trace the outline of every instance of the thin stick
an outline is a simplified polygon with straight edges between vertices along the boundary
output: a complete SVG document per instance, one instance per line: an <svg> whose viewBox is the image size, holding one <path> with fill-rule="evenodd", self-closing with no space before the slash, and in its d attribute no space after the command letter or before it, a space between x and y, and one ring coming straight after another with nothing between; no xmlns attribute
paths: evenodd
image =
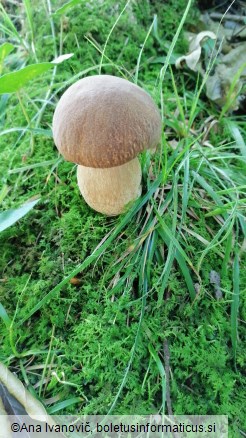
<svg viewBox="0 0 246 438"><path fill-rule="evenodd" d="M231 14L227 14L226 17L229 21L230 20L238 22L245 22L245 16L235 15ZM214 12L210 14L210 16L211 18L217 20L222 20L220 19L224 18L224 14L220 13L219 13Z"/></svg>

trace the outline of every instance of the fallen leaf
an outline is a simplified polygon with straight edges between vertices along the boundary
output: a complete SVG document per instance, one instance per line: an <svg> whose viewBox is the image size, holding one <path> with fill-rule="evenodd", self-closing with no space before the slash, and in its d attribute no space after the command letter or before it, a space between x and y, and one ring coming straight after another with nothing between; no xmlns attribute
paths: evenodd
<svg viewBox="0 0 246 438"><path fill-rule="evenodd" d="M53 420L47 413L41 402L34 398L32 394L27 391L21 381L11 372L8 369L4 364L0 362L0 383L2 383L9 393L11 395L15 398L31 418L37 420L46 422L51 425L56 424ZM13 409L13 403L12 406Z"/></svg>
<svg viewBox="0 0 246 438"><path fill-rule="evenodd" d="M64 61L72 57L73 55L73 53L69 53L71 54L67 54L61 55L56 58L52 61L51 62L51 63L56 64L62 63Z"/></svg>
<svg viewBox="0 0 246 438"><path fill-rule="evenodd" d="M203 31L198 34L193 38L191 39L189 47L189 51L188 55L184 56L182 56L177 59L175 64L176 68L180 68L184 62L185 61L187 65L191 70L196 71L200 71L200 66L198 66L199 61L200 61L202 49L202 43L208 39L208 38L215 39L216 39L216 35L213 32L209 31Z"/></svg>
<svg viewBox="0 0 246 438"><path fill-rule="evenodd" d="M246 51L246 44L245 42L238 45L225 55L220 54L220 61L216 68L213 76L209 76L206 82L206 93L208 98L222 107L227 104L227 110L237 110L240 102L240 94L243 84L243 80L246 76L246 62L243 63ZM230 89L232 89L230 94L229 96Z"/></svg>
<svg viewBox="0 0 246 438"><path fill-rule="evenodd" d="M213 67L213 74L208 76L205 83L207 97L218 105L223 109L223 114L229 111L238 109L241 101L245 98L245 91L243 87L246 76L246 64L245 60L246 48L246 43L242 38L239 42L235 43L235 34L241 33L241 27L235 24L233 28L230 23L230 28L224 27L229 25L227 20L224 25L216 23L210 18L208 14L205 14L200 17L209 29L192 36L191 32L187 33L187 38L190 42L189 47L189 54L179 57L176 62L176 68L182 67L184 63L193 71L198 72L204 77L206 73L203 67L202 60L202 46L204 41L208 38L216 39L221 53L217 54L216 62Z"/></svg>
<svg viewBox="0 0 246 438"><path fill-rule="evenodd" d="M4 405L0 396L0 438L12 438L12 435L10 423L8 419L6 409L5 411Z"/></svg>
<svg viewBox="0 0 246 438"><path fill-rule="evenodd" d="M81 279L78 278L78 277L74 277L70 279L70 283L75 286L80 286L82 282Z"/></svg>

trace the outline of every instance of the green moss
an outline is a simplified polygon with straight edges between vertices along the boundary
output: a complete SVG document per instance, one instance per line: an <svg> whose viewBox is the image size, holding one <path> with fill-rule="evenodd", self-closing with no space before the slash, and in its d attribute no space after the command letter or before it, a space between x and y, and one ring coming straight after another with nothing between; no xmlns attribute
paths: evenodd
<svg viewBox="0 0 246 438"><path fill-rule="evenodd" d="M65 408L62 413L106 413L115 400L122 381L126 380L113 413L125 414L132 413L140 414L157 413L162 403L162 392L159 371L149 352L149 342L164 362L163 343L167 338L170 350L171 388L172 407L175 414L228 414L231 424L231 436L237 438L238 429L244 429L243 400L243 369L245 358L243 339L245 334L241 320L245 319L245 303L240 303L236 365L233 359L231 344L231 323L230 319L233 279L230 259L226 274L222 279L223 297L221 301L216 300L209 276L211 269L221 273L225 241L212 248L205 257L201 266L199 292L194 303L191 303L185 279L176 260L172 265L161 305L157 304L160 288L160 280L168 255L168 248L158 236L159 257L155 254L151 262L147 296L141 326L139 330L142 309L141 268L144 240L139 239L139 232L147 216L145 208L133 221L128 223L107 251L92 265L79 273L24 323L19 324L45 296L80 263L88 257L102 240L123 218L107 218L92 211L82 199L77 186L75 165L60 160L52 138L34 134L34 153L30 153L30 131L20 137L20 132L10 132L2 138L0 168L2 184L7 184L9 191L1 205L3 209L13 208L39 194L41 200L26 217L0 234L0 263L1 267L0 300L11 319L16 312L12 341L19 353L24 355L22 362L26 368L30 359L37 368L35 373L27 371L31 386L41 382L43 369L47 383L41 384L40 393L44 400L57 396L63 401L74 396L81 396L81 403ZM134 74L139 53L155 14L158 15L158 40L152 32L143 50L139 79L153 95L161 64L153 62L156 58L165 56L178 23L187 4L184 0L164 2L134 1L119 21L109 40L105 53L116 65L103 67L102 73L120 74L115 67L124 68L128 77ZM100 63L100 53L85 39L84 34L102 49L109 33L125 3L108 1L97 7L94 2L72 8L64 17L54 16L56 43L60 43L60 29L63 29L63 53L75 53L71 59L57 68L57 74L51 93L72 76ZM179 227L177 237L181 245L195 268L205 247L204 240L210 242L221 226L213 217L204 217L214 201L195 184L192 176L193 191L188 203L189 213ZM43 5L35 1L35 39L37 56L40 61L52 60L54 56L54 42ZM34 128L37 113L48 90L51 76L47 75L26 88L21 94L26 111ZM182 132L168 126L168 120L172 120L176 107L170 76L168 71L163 89L167 119L167 140L177 139L182 142ZM13 95L8 100L4 129L27 126L17 98ZM175 71L175 78L180 96L184 96L187 116L191 108L194 94L194 78L185 79ZM19 365L19 358L15 357L10 342L10 332L0 323L1 359L13 365ZM213 174L204 157L205 152L197 149L190 159L191 170L200 172L207 181L212 181ZM39 128L50 129L57 96L47 106L39 124ZM207 103L199 101L197 118L192 128L199 129L212 110ZM209 139L212 143L229 142L228 131L212 131ZM175 208L171 197L164 216L165 224L172 229ZM184 175L180 172L177 190L178 214L181 215ZM239 182L244 185L242 167L232 159L229 170L232 176L237 173ZM165 185L164 197L168 196L176 175L171 172ZM242 269L240 273L241 285L246 282L245 262L240 252ZM181 36L175 51L184 51L187 44ZM139 243L139 256L134 258L132 246ZM158 175L159 154L151 170ZM35 62L30 50L25 56L26 62ZM198 278L194 269L190 269L192 280L197 284ZM111 290L120 277L122 284L117 290ZM169 158L172 153L171 146L166 149ZM55 11L61 4L56 1L53 6ZM189 23L194 19L195 12L189 16ZM28 22L24 19L23 35ZM152 208L149 202L147 213Z"/></svg>

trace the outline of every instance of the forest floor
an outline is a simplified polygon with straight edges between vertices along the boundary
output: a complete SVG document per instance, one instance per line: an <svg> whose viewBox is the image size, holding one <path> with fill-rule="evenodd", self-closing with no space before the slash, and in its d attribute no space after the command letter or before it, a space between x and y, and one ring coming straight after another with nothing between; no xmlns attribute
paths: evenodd
<svg viewBox="0 0 246 438"><path fill-rule="evenodd" d="M246 176L245 114L243 103L245 64L236 65L229 78L224 78L222 94L217 99L209 89L209 80L219 72L215 69L227 61L222 57L240 43L240 32L233 40L227 32L224 41L214 18L216 40L207 37L200 52L193 52L192 70L184 58L178 69L178 59L189 52L187 33L195 39L202 31L213 31L202 22L196 4L184 0L156 1L70 1L63 6L57 1L24 1L4 2L1 6L0 38L5 49L0 50L0 66L5 79L0 78L0 173L1 177L0 252L0 358L45 405L49 413L84 414L149 414L156 413L228 415L230 437L246 436L244 379L243 370L245 363L245 303L244 298L246 279L245 259L246 225ZM148 91L159 107L163 122L162 142L155 154L143 153L140 158L143 174L143 194L124 215L109 218L93 211L82 200L76 181L76 166L63 160L55 147L52 136L52 118L58 100L67 87L80 78L99 73L125 77ZM8 93L11 78L8 74L32 64L47 63L64 54L74 55L27 82ZM222 11L211 10L221 16L220 31L228 17ZM228 14L240 16L243 12L232 7ZM221 46L226 42L230 49Z"/></svg>

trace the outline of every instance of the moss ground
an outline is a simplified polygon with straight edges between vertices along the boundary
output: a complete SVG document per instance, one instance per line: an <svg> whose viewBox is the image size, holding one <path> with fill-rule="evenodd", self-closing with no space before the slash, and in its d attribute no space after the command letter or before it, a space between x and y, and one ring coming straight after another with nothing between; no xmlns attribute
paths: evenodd
<svg viewBox="0 0 246 438"><path fill-rule="evenodd" d="M0 234L0 300L13 323L10 330L0 323L1 358L22 380L26 378L30 388L51 410L60 402L65 402L60 413L78 413L105 414L113 406L113 414L147 414L159 412L163 403L162 381L157 364L150 352L150 344L165 365L164 344L167 340L170 353L170 393L173 412L177 414L225 414L229 416L230 436L237 438L246 427L243 409L245 402L243 369L245 362L244 338L245 304L241 298L239 307L236 356L233 347L235 340L232 334L232 304L235 291L235 261L232 245L229 249L228 263L223 271L223 264L230 236L238 250L240 265L240 283L242 294L246 279L243 229L236 225L224 240L211 247L202 260L199 276L191 268L191 278L198 292L195 300L191 300L184 272L174 259L162 291L162 274L167 258L172 256L170 239L164 242L159 234L155 233L155 252L148 265L143 261L146 237L141 241L140 229L151 205L145 206L134 219L129 221L113 242L92 265L78 273L32 315L32 309L67 275L89 256L109 232L121 222L122 218L107 218L92 211L82 200L76 182L75 166L60 159L49 132L55 105L61 93L52 97L56 90L77 74L92 68L91 73L98 73L102 50L109 33L125 3L108 0L104 2L84 2L48 19L49 3L32 2L35 56L31 48L31 31L24 5L19 3L18 14L14 14L11 4L5 8L23 40L1 29L2 37L12 41L16 49L4 65L5 73L34 62L49 61L54 58L54 45L64 53L75 53L71 59L58 66L53 85L50 72L30 83L19 95L26 114L24 115L17 95L9 95L1 120L3 130L26 126L31 119L31 127L46 129L46 136L36 131L23 133L13 130L1 136L0 169L2 187L7 187L8 192L2 201L1 209L15 208L37 195L41 198L33 210L21 220ZM158 33L152 30L145 44L138 73L139 81L160 104L155 84L161 67L159 58L166 56L175 30L183 15L187 2L172 0L165 2L131 1L110 36L101 73L134 76L141 46L156 14L158 19ZM182 245L193 266L197 266L204 249L221 228L223 222L216 216L206 217L205 213L217 207L204 188L195 184L190 176L194 189L189 198L185 221L180 222L179 235ZM177 177L175 166L165 182L165 196L170 194L170 203L166 206L165 221L167 227L172 230L174 219L181 220L186 172L184 166ZM168 164L173 162L173 140L184 146L186 141L180 132L182 125L180 119L176 127L171 124L177 107L169 69L163 89L165 104ZM203 159L203 153L198 146L190 159L190 169L213 182L214 170L207 162L214 163L219 152L215 149ZM185 96L185 111L189 113L195 95L196 77L173 69L178 93ZM222 121L220 129L210 131L209 142L234 155L239 153L234 140ZM219 117L219 109L211 104L202 92L197 107L197 116L192 128L198 131L208 116ZM226 168L238 186L245 186L245 168L240 160L231 157ZM211 270L221 273L222 299L217 300L210 279ZM141 269L144 265L148 271L148 290L143 303ZM188 45L180 34L174 53L185 53ZM186 28L197 20L198 12L194 4L186 22ZM245 129L242 116L230 115L241 130ZM35 117L43 106L42 116L37 127ZM62 5L54 0L51 5L53 12ZM156 174L160 157L152 165L152 171ZM174 184L176 192L169 189Z"/></svg>

